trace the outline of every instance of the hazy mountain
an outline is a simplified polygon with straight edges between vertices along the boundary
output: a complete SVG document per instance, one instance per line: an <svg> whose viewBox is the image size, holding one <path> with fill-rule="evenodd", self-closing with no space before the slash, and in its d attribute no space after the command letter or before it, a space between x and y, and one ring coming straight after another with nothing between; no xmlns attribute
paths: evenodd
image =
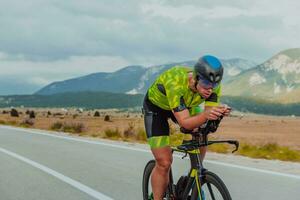
<svg viewBox="0 0 300 200"><path fill-rule="evenodd" d="M223 83L225 83L229 81L234 78L242 72L249 69L254 67L257 66L257 63L248 60L237 58L233 59L225 60L223 61L222 59L222 62L224 66L224 76Z"/></svg>
<svg viewBox="0 0 300 200"><path fill-rule="evenodd" d="M129 88L132 88L138 85L140 77L146 72L146 68L139 66L129 66L124 68L113 73L105 73L101 72L99 73L95 73L77 78L70 79L58 82L54 82L39 90L36 94L47 95L59 93L69 92L90 91L103 91L119 93L123 93L127 92Z"/></svg>
<svg viewBox="0 0 300 200"><path fill-rule="evenodd" d="M97 92L71 92L67 93L61 93L50 95L20 95L0 96L0 107L62 107L78 107L91 109L98 108L130 108L138 106L141 107L143 98L143 95L140 94L136 95L131 95L119 93Z"/></svg>
<svg viewBox="0 0 300 200"><path fill-rule="evenodd" d="M0 107L4 108L17 107L54 107L59 108L78 107L87 109L91 109L120 108L118 109L129 108L134 110L137 112L141 113L141 108L144 95L141 94L133 95L103 92L73 92L71 93L61 93L50 95L22 95L0 96ZM265 101L258 101L253 98L240 97L236 97L222 96L222 102L232 106L235 111L258 113L276 115L291 115L300 116L300 103L290 104L280 104L272 103Z"/></svg>
<svg viewBox="0 0 300 200"><path fill-rule="evenodd" d="M3 94L7 95L20 94L31 94L39 88L36 84L32 84L25 81L18 77L1 77L0 80L0 95Z"/></svg>
<svg viewBox="0 0 300 200"><path fill-rule="evenodd" d="M172 63L149 67L148 68L140 66L129 66L122 69L118 71L111 73L96 73L81 77L52 83L41 89L35 94L47 95L66 92L89 91L102 91L120 93L134 94L141 93L145 93L147 89L153 82L158 75L164 71L176 65L180 65L192 67L196 61L184 61L186 62ZM245 70L255 66L255 63L242 59L230 59L228 60L222 60L225 70L225 80L231 80L232 77L235 76Z"/></svg>
<svg viewBox="0 0 300 200"><path fill-rule="evenodd" d="M243 72L238 75L233 79L223 86L224 91L222 92L226 95L235 96L254 97L258 99L266 99L271 101L285 103L289 103L300 102L300 47L295 49L290 49L283 51L279 53L260 65L254 68L252 68Z"/></svg>

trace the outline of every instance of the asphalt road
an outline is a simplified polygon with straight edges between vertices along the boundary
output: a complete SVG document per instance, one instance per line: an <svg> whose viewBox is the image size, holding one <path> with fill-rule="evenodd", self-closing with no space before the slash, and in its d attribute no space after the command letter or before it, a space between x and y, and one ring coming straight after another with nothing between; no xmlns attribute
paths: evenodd
<svg viewBox="0 0 300 200"><path fill-rule="evenodd" d="M152 157L147 146L122 143L67 136L63 134L50 134L45 131L23 129L0 126L0 199L7 200L53 200L61 199L68 200L102 199L107 200L113 199L120 200L137 200L142 199L141 188L142 175L144 166ZM220 176L226 184L234 200L263 200L300 199L300 176L292 175L257 169L247 166L239 166L221 160L206 162L206 167ZM188 160L182 160L179 156L175 156L173 168L175 178L187 172ZM209 160L209 154L206 159Z"/></svg>

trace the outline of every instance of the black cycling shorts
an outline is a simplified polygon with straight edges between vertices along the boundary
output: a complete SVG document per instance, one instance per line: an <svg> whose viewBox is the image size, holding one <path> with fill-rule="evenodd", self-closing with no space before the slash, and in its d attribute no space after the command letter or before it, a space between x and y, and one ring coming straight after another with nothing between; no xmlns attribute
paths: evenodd
<svg viewBox="0 0 300 200"><path fill-rule="evenodd" d="M168 118L172 119L173 122L177 123L176 119L171 110L165 110L157 106L150 101L148 97L148 94L146 94L143 104L144 121L147 137L148 138L160 136L169 136L170 131L169 129Z"/></svg>

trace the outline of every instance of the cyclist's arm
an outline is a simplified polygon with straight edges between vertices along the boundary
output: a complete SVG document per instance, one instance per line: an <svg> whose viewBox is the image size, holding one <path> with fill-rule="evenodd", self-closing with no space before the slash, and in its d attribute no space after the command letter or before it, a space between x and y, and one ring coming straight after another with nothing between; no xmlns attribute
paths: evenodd
<svg viewBox="0 0 300 200"><path fill-rule="evenodd" d="M194 116L190 116L188 109L184 109L184 110L177 112L175 112L173 111L175 117L179 125L184 128L190 130L194 130L192 129L197 128L207 121L207 117L202 113Z"/></svg>
<svg viewBox="0 0 300 200"><path fill-rule="evenodd" d="M181 111L176 112L173 110L174 115L180 126L184 128L190 130L194 130L192 129L197 128L200 126L208 120L214 120L218 119L222 114L223 116L223 109L219 107L209 107L211 108L206 108L205 111L199 114L194 116L190 116L188 109L185 109Z"/></svg>
<svg viewBox="0 0 300 200"><path fill-rule="evenodd" d="M187 110L189 109L173 109L173 111L174 115L178 122L180 126L186 129L191 130L200 126L208 120L215 120L219 118L224 112L224 108L220 107L219 108L220 100L221 88L219 85L219 87L215 89L213 93L205 102L205 107L204 112L201 112L201 113L194 116L191 116L189 111ZM185 105L183 101L183 105L179 106L178 108L183 107L181 108L185 108Z"/></svg>

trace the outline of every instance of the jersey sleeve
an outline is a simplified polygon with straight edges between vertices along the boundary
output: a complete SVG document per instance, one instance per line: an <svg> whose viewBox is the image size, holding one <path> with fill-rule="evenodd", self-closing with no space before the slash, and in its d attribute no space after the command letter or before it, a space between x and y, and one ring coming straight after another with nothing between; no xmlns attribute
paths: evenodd
<svg viewBox="0 0 300 200"><path fill-rule="evenodd" d="M184 77L176 76L172 78L171 78L165 83L166 95L169 105L170 109L174 111L174 112L178 112L183 110L187 108L183 97L185 92L184 88L182 83L185 81Z"/></svg>
<svg viewBox="0 0 300 200"><path fill-rule="evenodd" d="M199 106L194 106L189 109L190 116L194 116L204 111L203 110L201 106L202 105L197 105Z"/></svg>
<svg viewBox="0 0 300 200"><path fill-rule="evenodd" d="M174 112L178 112L183 110L186 109L186 105L183 96L184 96L184 92L182 88L179 86L173 85L173 87L168 87L166 90L166 94L171 111L172 109Z"/></svg>
<svg viewBox="0 0 300 200"><path fill-rule="evenodd" d="M221 85L218 86L218 87L214 89L211 95L208 99L205 100L205 106L218 106L220 103L221 89Z"/></svg>

